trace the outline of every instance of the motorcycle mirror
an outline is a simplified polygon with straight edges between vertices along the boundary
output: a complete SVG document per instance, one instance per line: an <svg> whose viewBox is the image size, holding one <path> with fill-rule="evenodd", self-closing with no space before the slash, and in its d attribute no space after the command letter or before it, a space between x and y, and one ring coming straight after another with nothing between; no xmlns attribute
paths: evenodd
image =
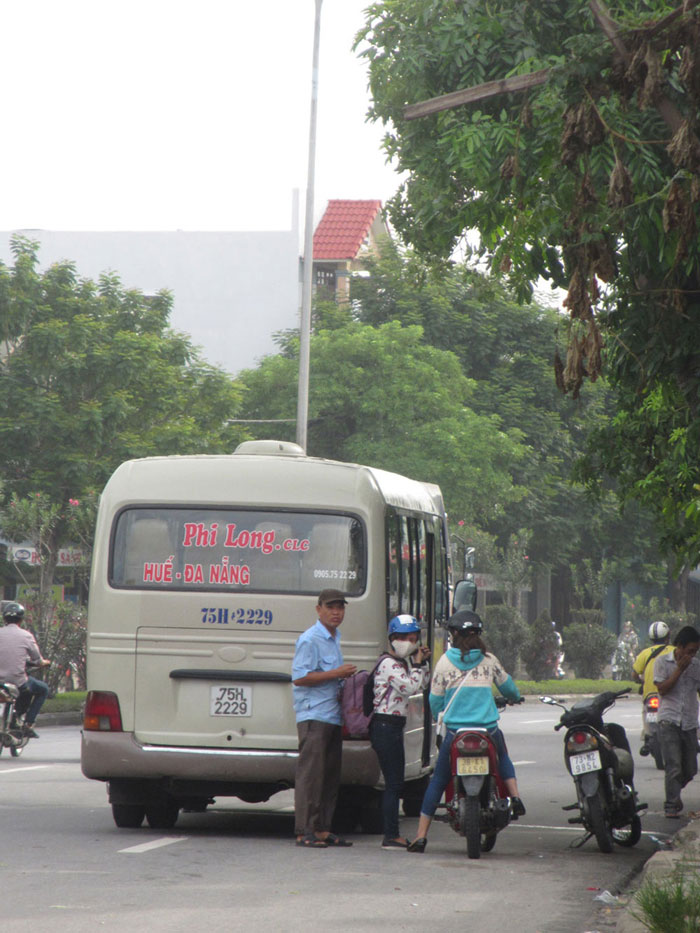
<svg viewBox="0 0 700 933"><path fill-rule="evenodd" d="M549 696L540 696L539 698L540 702L550 705L557 705L556 702L553 697Z"/></svg>

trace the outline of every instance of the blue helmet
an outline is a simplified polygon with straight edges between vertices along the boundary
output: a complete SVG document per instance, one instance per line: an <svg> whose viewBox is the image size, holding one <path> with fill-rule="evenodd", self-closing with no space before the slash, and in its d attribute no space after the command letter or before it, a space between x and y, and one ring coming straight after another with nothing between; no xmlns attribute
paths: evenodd
<svg viewBox="0 0 700 933"><path fill-rule="evenodd" d="M414 633L421 633L421 628L416 618L408 614L401 614L391 619L388 626L388 634L389 640L396 635Z"/></svg>

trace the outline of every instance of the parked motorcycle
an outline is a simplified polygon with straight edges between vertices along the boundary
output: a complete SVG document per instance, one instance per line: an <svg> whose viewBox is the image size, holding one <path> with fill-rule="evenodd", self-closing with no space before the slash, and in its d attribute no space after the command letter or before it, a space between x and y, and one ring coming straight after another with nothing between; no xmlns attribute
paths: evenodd
<svg viewBox="0 0 700 933"><path fill-rule="evenodd" d="M656 693L651 693L644 699L644 703L646 724L646 734L644 744L642 750L643 755L651 754L653 756L657 769L664 770L664 764L658 732L658 713L660 701L660 696Z"/></svg>
<svg viewBox="0 0 700 933"><path fill-rule="evenodd" d="M640 804L633 783L634 764L624 728L620 725L603 721L603 712L612 707L618 698L630 692L630 687L617 692L607 691L592 698L582 699L569 708L549 696L540 697L541 702L562 708L564 712L554 730L567 729L564 740L564 755L567 768L573 779L577 795L577 802L562 808L566 810L579 810L579 816L570 818L569 823L582 823L587 833L578 845L582 845L594 835L601 852L612 853L614 843L628 847L635 846L641 836L641 822L639 814L648 804Z"/></svg>
<svg viewBox="0 0 700 933"><path fill-rule="evenodd" d="M13 684L0 682L0 755L4 748L8 748L12 757L20 757L29 739L23 728L23 718L15 718L15 703L19 696L19 689Z"/></svg>
<svg viewBox="0 0 700 933"><path fill-rule="evenodd" d="M447 821L456 832L465 837L468 857L477 860L483 852L488 852L494 847L498 833L507 826L512 818L511 800L498 771L498 755L495 743L485 728L469 728L458 729L450 751L452 777L445 792ZM501 709L514 703L499 696L494 698L497 706Z"/></svg>

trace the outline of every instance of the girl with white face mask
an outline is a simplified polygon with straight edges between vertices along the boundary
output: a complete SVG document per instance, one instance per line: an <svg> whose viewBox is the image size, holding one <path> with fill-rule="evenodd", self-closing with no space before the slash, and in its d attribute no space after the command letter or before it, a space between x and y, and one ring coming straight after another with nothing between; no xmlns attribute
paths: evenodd
<svg viewBox="0 0 700 933"><path fill-rule="evenodd" d="M431 676L428 661L430 649L420 644L421 629L417 619L407 614L402 614L391 619L388 627L389 649L376 668L374 679L374 709L369 729L370 741L377 755L385 785L382 803L384 837L382 849L393 851L405 850L409 841L399 833L399 802L404 779L405 764L403 735L409 698L427 687Z"/></svg>

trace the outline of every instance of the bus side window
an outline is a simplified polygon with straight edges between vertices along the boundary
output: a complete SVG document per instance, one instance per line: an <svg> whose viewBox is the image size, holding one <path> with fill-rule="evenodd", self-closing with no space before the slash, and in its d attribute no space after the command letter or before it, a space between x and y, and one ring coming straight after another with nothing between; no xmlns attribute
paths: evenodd
<svg viewBox="0 0 700 933"><path fill-rule="evenodd" d="M138 585L143 583L145 562L163 562L176 553L171 538L169 524L166 520L150 518L138 518L130 524L125 543L124 578L123 583L127 585Z"/></svg>
<svg viewBox="0 0 700 933"><path fill-rule="evenodd" d="M386 520L387 573L388 619L400 613L400 541L398 525L398 518L395 512L388 510Z"/></svg>

